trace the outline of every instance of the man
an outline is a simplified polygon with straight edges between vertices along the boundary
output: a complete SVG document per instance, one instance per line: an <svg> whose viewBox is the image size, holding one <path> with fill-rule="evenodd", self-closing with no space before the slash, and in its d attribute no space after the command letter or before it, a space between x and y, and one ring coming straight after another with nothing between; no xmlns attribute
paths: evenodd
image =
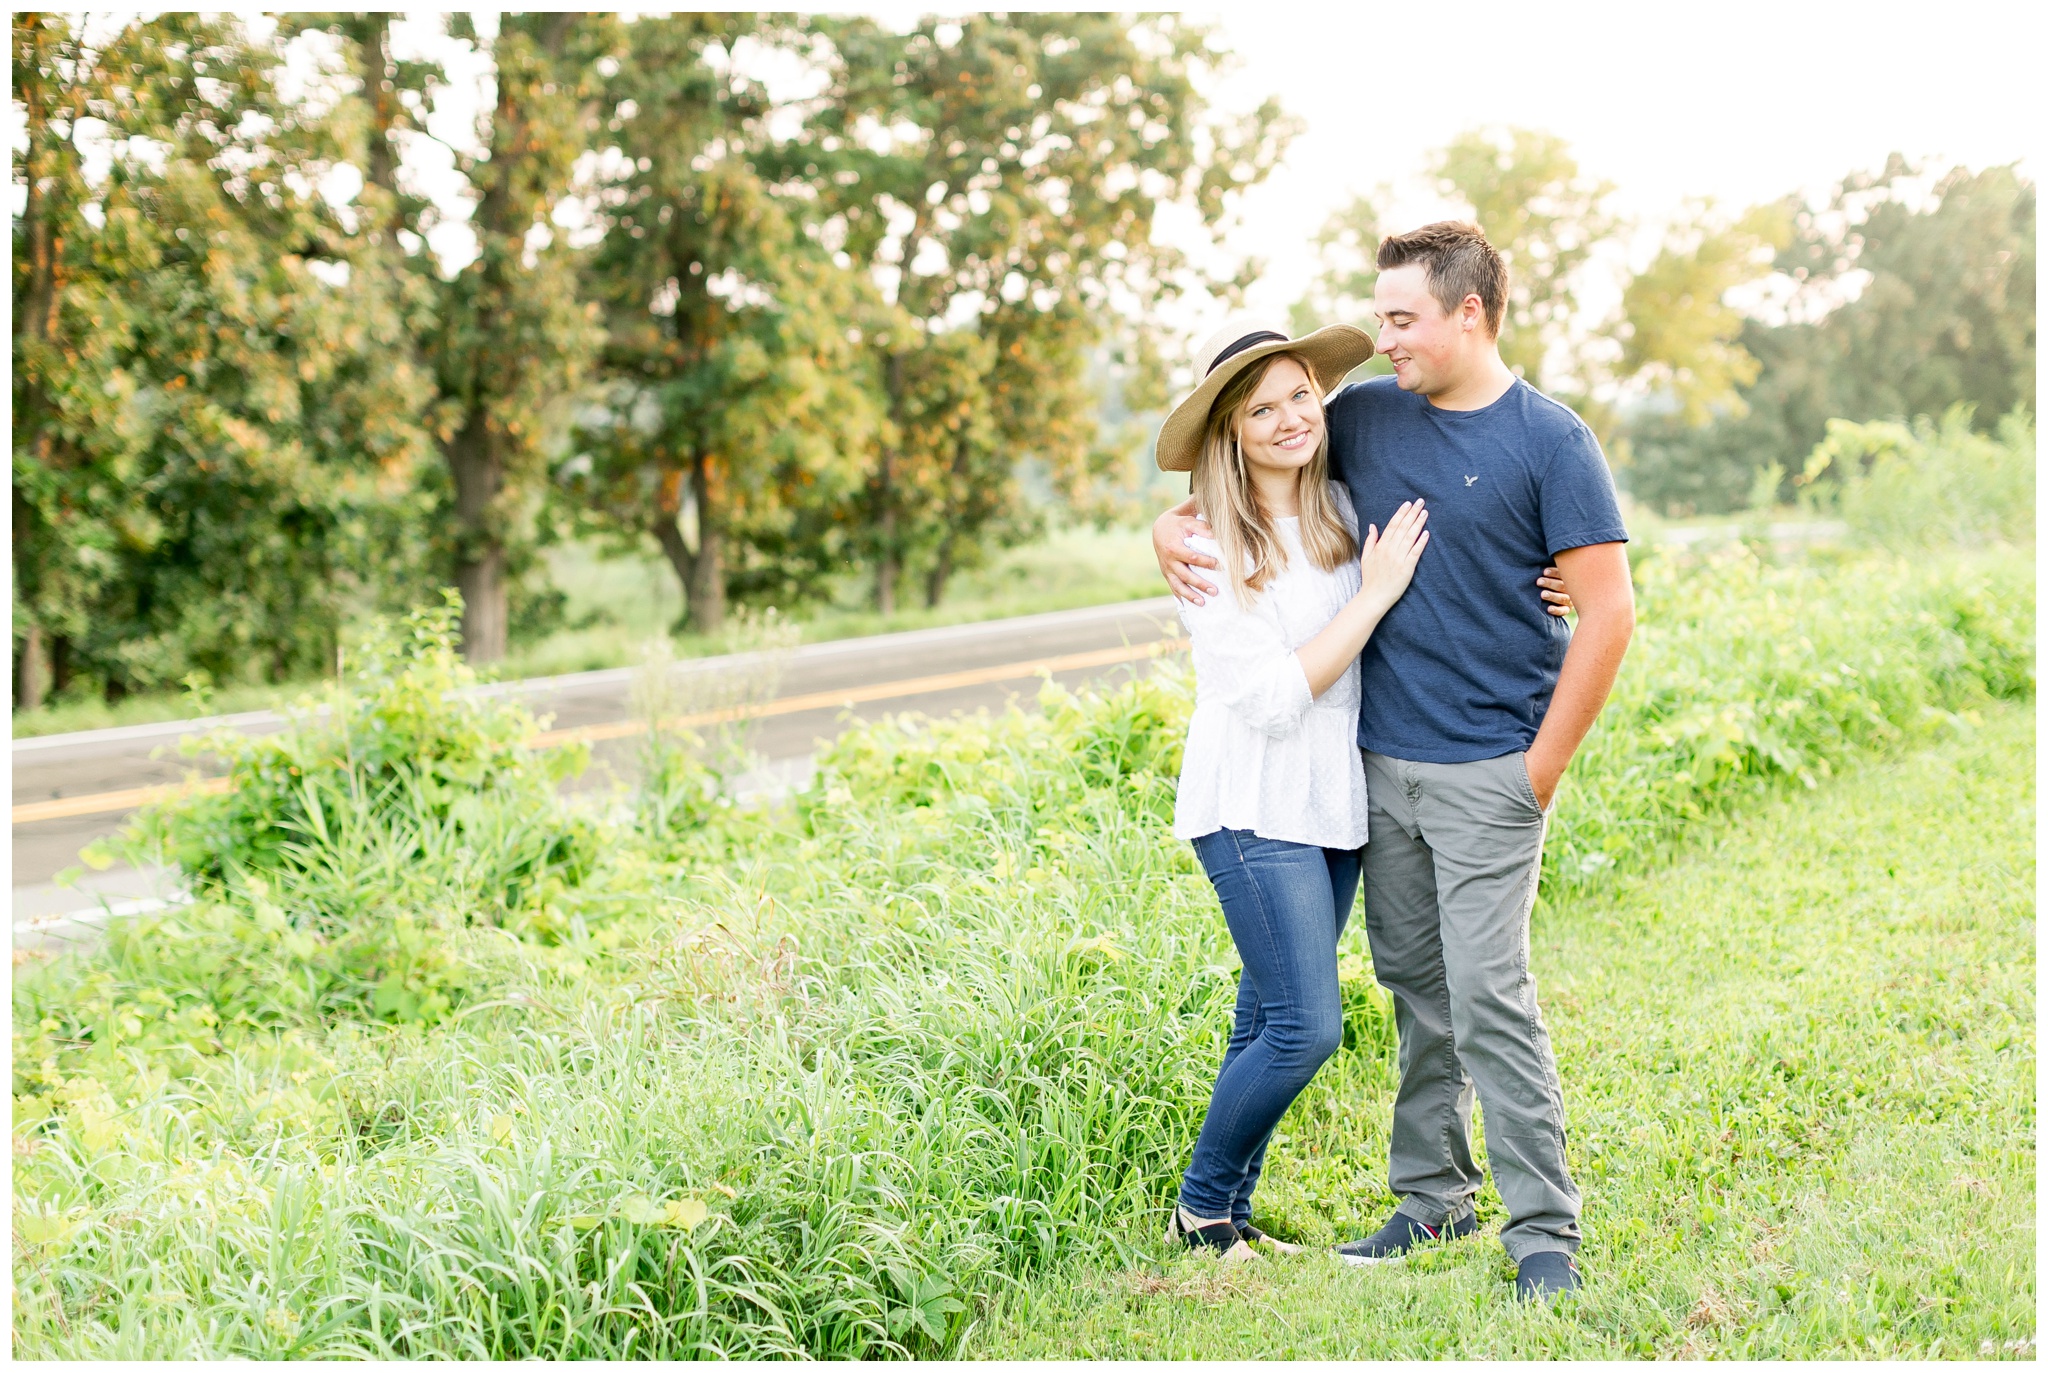
<svg viewBox="0 0 2048 1373"><path fill-rule="evenodd" d="M1633 601L1619 507L1599 443L1578 416L1513 375L1496 346L1508 289L1506 267L1476 226L1446 221L1382 241L1377 255L1378 348L1396 371L1338 391L1327 403L1332 469L1348 487L1361 520L1382 524L1403 500L1422 498L1430 511L1432 542L1407 593L1384 618L1360 657L1364 690L1358 731L1367 777L1369 823L1364 862L1365 917L1378 979L1394 996L1401 1076L1390 1141L1389 1183L1400 1206L1382 1229L1337 1251L1356 1264L1399 1260L1418 1244L1473 1233L1481 1172L1471 1153L1471 1114L1476 1084L1496 1184L1510 1214L1500 1238L1518 1267L1517 1295L1542 1301L1578 1287L1579 1195L1567 1168L1562 1094L1529 967L1529 924L1549 808L1563 773L1608 696L1634 626ZM1198 603L1216 591L1197 571L1217 564L1185 546L1187 534L1207 532L1187 502L1154 523L1155 550L1173 591ZM1526 595L1527 582L1553 561L1580 616L1575 633Z"/></svg>

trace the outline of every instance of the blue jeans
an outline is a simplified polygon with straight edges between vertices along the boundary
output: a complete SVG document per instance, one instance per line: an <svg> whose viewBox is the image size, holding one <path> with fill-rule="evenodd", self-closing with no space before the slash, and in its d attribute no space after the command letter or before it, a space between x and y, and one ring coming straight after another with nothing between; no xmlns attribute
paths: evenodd
<svg viewBox="0 0 2048 1373"><path fill-rule="evenodd" d="M1343 1024L1335 949L1359 885L1361 853L1262 838L1249 831L1224 829L1195 839L1192 844L1217 893L1242 965L1234 1029L1180 1194L1180 1204L1198 1218L1246 1221L1268 1141L1283 1114L1341 1042Z"/></svg>

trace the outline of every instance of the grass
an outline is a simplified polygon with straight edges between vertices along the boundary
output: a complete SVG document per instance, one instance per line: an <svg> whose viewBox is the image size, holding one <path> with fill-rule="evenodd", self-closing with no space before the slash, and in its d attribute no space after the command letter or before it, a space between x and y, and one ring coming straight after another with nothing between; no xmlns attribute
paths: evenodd
<svg viewBox="0 0 2048 1373"><path fill-rule="evenodd" d="M1509 1299L1512 1271L1496 1241L1498 1198L1481 1194L1486 1233L1401 1269L1353 1270L1317 1254L1233 1274L1198 1256L1045 1274L1003 1298L965 1346L971 1355L1024 1358L2032 1357L2035 1352L2033 734L2030 711L2005 706L1965 736L1716 826L1670 867L1632 875L1539 921L1535 966L1567 1093L1573 1165L1585 1195L1587 1289L1572 1310L1519 1311ZM1347 1073L1320 1084L1283 1127L1261 1196L1269 1226L1317 1242L1354 1237L1383 1218L1388 1075Z"/></svg>
<svg viewBox="0 0 2048 1373"><path fill-rule="evenodd" d="M450 699L446 623L423 616L413 645L367 656L355 707L246 749L233 793L165 808L151 827L203 881L199 903L118 924L97 956L19 965L14 987L15 1353L40 1357L936 1355L1193 1330L1212 1298L1247 1338L1274 1333L1243 1311L1287 1311L1299 1331L1343 1318L1313 1287L1352 1279L1314 1263L1251 1275L1256 1301L1162 1251L1156 1233L1206 1100L1232 1001L1235 965L1208 887L1168 824L1190 683L1168 669L1101 696L1047 691L1037 713L856 727L825 755L812 788L780 811L732 809L672 750L640 797L558 797L513 705ZM1597 1285L1571 1319L1508 1311L1496 1248L1470 1244L1382 1282L1428 1320L1388 1330L1447 1348L1739 1349L1959 1352L2031 1337L2031 1194L2031 866L2024 841L2033 612L2031 560L2017 554L1772 565L1736 550L1637 566L1646 630L1618 698L1561 797L1539 951L1565 1064ZM1387 1209L1379 1162L1393 1040L1357 934L1342 951L1347 1045L1298 1109L1260 1202L1276 1227L1314 1240L1357 1231Z"/></svg>
<svg viewBox="0 0 2048 1373"><path fill-rule="evenodd" d="M865 605L866 582L846 581L827 604L806 608L794 618L805 642L819 642L1118 602L1165 594L1145 529L1081 527L1054 531L1033 544L999 553L987 566L960 574L938 607L909 606L885 617ZM570 625L536 642L517 643L490 676L508 680L631 665L646 641L671 629L683 602L673 572L659 555L607 556L580 542L548 550L549 583L565 592ZM12 716L13 737L17 738L275 708L321 686L322 678L281 683L234 684L195 696L183 691L139 694L111 704L99 699L67 699ZM725 635L686 634L674 637L674 653L684 657L730 652Z"/></svg>

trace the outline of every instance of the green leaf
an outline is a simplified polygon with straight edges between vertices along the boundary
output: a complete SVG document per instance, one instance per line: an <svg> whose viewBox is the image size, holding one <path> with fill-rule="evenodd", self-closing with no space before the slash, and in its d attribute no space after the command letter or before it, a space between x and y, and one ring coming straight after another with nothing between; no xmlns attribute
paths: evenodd
<svg viewBox="0 0 2048 1373"><path fill-rule="evenodd" d="M24 1211L16 1211L13 1229L23 1242L29 1244L41 1244L54 1243L66 1237L77 1227L78 1221L75 1217L54 1213L46 1214Z"/></svg>
<svg viewBox="0 0 2048 1373"><path fill-rule="evenodd" d="M629 1194L617 1203L617 1213L634 1224L647 1225L661 1224L667 1214L663 1206L642 1194Z"/></svg>
<svg viewBox="0 0 2048 1373"><path fill-rule="evenodd" d="M678 1226L687 1232L692 1231L708 1217L708 1206L699 1199L686 1197L670 1201L665 1208L664 1218L666 1223Z"/></svg>

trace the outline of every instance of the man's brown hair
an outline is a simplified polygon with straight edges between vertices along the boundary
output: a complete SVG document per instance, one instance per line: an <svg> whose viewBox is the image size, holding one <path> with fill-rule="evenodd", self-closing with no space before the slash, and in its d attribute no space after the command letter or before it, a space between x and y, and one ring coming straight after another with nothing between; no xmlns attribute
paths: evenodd
<svg viewBox="0 0 2048 1373"><path fill-rule="evenodd" d="M1496 338L1502 326L1509 279L1504 262L1476 224L1458 221L1442 221L1381 240L1376 256L1376 267L1382 271L1419 262L1425 265L1427 287L1447 314L1456 311L1468 294L1480 297L1488 328Z"/></svg>

